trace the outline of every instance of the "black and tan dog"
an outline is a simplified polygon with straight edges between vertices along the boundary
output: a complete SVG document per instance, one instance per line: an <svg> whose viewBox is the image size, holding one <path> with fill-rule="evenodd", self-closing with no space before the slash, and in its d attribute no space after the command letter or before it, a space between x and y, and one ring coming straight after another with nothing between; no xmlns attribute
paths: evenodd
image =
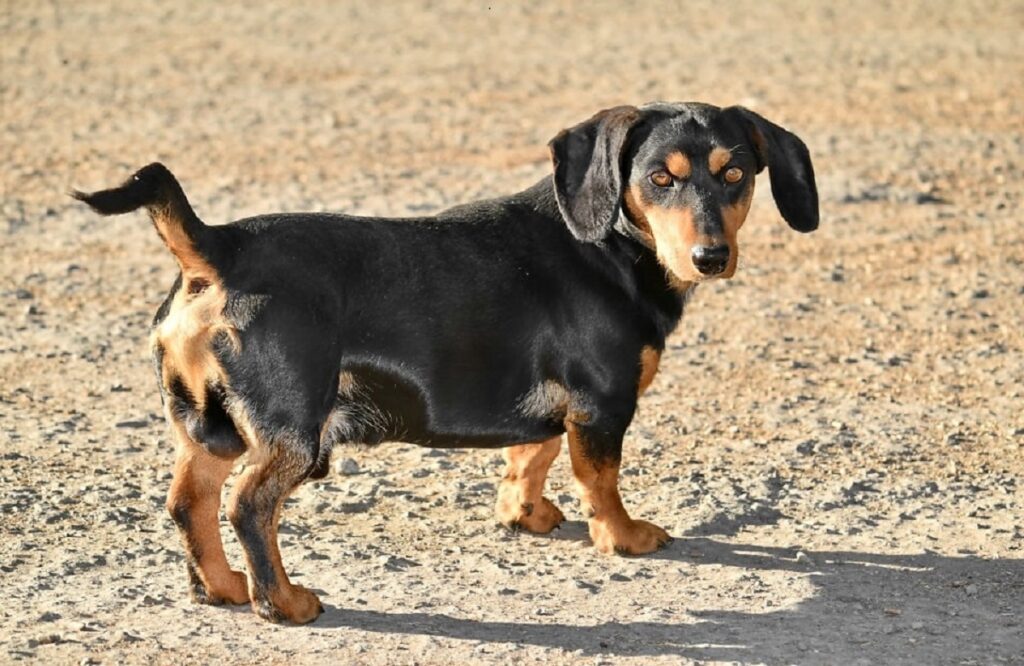
<svg viewBox="0 0 1024 666"><path fill-rule="evenodd" d="M74 195L102 214L125 213L145 206L182 271L155 318L152 341L166 415L177 441L177 463L167 506L183 537L194 595L203 603L251 603L260 617L309 623L323 610L315 594L289 582L277 545L277 526L284 498L303 480L326 474L332 447L341 442L405 441L432 447L505 447L506 471L498 492L497 513L500 522L543 534L564 520L561 511L542 494L545 477L566 432L572 468L594 544L600 551L639 554L655 550L670 538L662 528L628 516L617 490L622 441L641 395L655 375L665 340L681 319L686 293L700 281L733 276L739 254L737 235L750 207L756 174L768 167L775 202L790 226L805 233L818 227L817 193L809 153L799 138L747 109L693 103L611 108L556 136L550 143L554 173L522 193L454 208L430 219L372 219L320 213L267 215L209 227L196 216L173 175L160 164L148 165L118 189ZM218 517L222 484L242 453L249 455L226 510L246 553L249 577L228 567L219 534Z"/></svg>

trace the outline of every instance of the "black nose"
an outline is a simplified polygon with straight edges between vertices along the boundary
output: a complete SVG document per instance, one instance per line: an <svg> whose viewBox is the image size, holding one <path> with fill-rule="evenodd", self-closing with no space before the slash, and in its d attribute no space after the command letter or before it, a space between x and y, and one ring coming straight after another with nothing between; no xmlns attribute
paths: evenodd
<svg viewBox="0 0 1024 666"><path fill-rule="evenodd" d="M694 265L699 272L704 275L715 275L724 271L729 263L730 255L730 249L728 245L718 245L716 246L695 246L692 250L692 260Z"/></svg>

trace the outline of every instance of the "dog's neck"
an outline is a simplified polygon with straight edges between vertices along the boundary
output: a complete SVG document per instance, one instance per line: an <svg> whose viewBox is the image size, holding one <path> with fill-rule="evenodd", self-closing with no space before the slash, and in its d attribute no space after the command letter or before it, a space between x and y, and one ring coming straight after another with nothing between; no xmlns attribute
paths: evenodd
<svg viewBox="0 0 1024 666"><path fill-rule="evenodd" d="M603 254L608 264L614 266L627 282L645 295L644 303L650 307L651 322L663 338L668 336L677 326L681 318L684 304L695 285L691 283L680 284L658 261L655 251L631 224L620 213L620 218L606 238L596 243L578 242L582 251L595 251ZM555 197L552 179L548 176L513 198L527 204L537 212L563 226L567 235L572 235L562 216Z"/></svg>

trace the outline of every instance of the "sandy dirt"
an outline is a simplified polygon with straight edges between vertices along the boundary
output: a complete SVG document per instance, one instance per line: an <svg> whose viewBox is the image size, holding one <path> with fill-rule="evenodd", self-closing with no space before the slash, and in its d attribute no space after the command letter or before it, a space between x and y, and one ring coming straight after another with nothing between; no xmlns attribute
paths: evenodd
<svg viewBox="0 0 1024 666"><path fill-rule="evenodd" d="M631 664L1024 664L1024 230L1020 212L1024 187L1024 3L1004 2L722 3L427 3L266 3L257 13L247 3L3 2L0 11L0 457L0 662L80 663ZM557 131L607 106L656 99L743 103L802 135L814 156L821 191L822 229L803 237L785 228L763 184L742 237L744 259L735 280L699 289L626 438L622 489L632 514L664 525L677 539L655 555L630 559L598 555L589 544L564 454L554 465L548 491L570 518L552 537L509 534L491 514L501 457L494 451L437 452L400 444L335 452L336 473L300 489L285 509L283 556L296 581L320 590L327 612L308 628L269 626L244 608L196 606L188 600L182 551L164 505L173 455L148 357L148 323L174 277L174 264L142 213L101 220L64 196L69 187L108 187L157 158L175 170L201 216L212 224L269 211L334 210L408 216L527 187L548 172L545 144ZM241 550L225 522L228 557L241 567Z"/></svg>

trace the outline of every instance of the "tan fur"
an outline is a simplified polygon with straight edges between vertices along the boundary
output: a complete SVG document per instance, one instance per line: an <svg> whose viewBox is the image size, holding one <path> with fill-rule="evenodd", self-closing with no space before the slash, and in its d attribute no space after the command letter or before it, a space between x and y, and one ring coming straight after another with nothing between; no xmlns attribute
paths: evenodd
<svg viewBox="0 0 1024 666"><path fill-rule="evenodd" d="M554 416L563 416L568 412L570 395L566 388L554 380L546 380L534 386L519 402L519 411L527 417L546 418Z"/></svg>
<svg viewBox="0 0 1024 666"><path fill-rule="evenodd" d="M700 279L700 275L693 266L690 257L690 251L697 238L697 234L692 211L688 209L673 209L650 204L644 201L640 188L634 185L627 190L624 199L628 211L634 220L641 219L644 228L649 229L651 244L657 255L659 262L668 270L673 286L682 291L688 290L692 282Z"/></svg>
<svg viewBox="0 0 1024 666"><path fill-rule="evenodd" d="M722 209L724 233L726 241L730 248L730 261L725 271L721 275L722 279L734 276L737 267L739 254L738 239L738 233L747 218L754 194L754 183L752 179L743 197L734 205Z"/></svg>
<svg viewBox="0 0 1024 666"><path fill-rule="evenodd" d="M508 527L519 527L535 533L548 533L564 520L564 515L553 503L542 495L548 470L560 451L562 438L556 437L540 443L518 445L505 448L503 452L506 463L505 474L499 486L495 510L498 521Z"/></svg>
<svg viewBox="0 0 1024 666"><path fill-rule="evenodd" d="M642 395L647 389L653 381L658 370L661 353L649 345L642 348L640 360L641 371L638 386L638 395Z"/></svg>
<svg viewBox="0 0 1024 666"><path fill-rule="evenodd" d="M203 278L211 282L217 279L217 274L209 264L196 249L192 241L185 232L183 224L183 217L186 213L169 206L161 208L150 208L151 217L158 233L178 262L185 280L187 290L188 280L194 278Z"/></svg>
<svg viewBox="0 0 1024 666"><path fill-rule="evenodd" d="M639 187L634 185L626 189L624 193L624 207L629 218L633 224L646 238L646 243L650 248L654 249L655 245L655 240L650 226L647 221L643 205L641 203L641 195Z"/></svg>
<svg viewBox="0 0 1024 666"><path fill-rule="evenodd" d="M602 462L592 460L586 456L583 435L575 424L567 423L570 458L582 509L588 517L590 535L596 548L603 553L640 554L655 551L670 539L666 531L648 522L631 519L622 504L618 489L619 462Z"/></svg>
<svg viewBox="0 0 1024 666"><path fill-rule="evenodd" d="M174 295L168 314L153 332L151 342L163 350L162 383L168 388L175 377L179 377L201 410L205 404L207 384L225 384L225 375L211 348L214 338L225 333L237 350L240 346L236 330L225 318L223 314L226 301L226 292L218 280L210 282L208 287L196 294L189 294L186 285Z"/></svg>
<svg viewBox="0 0 1024 666"><path fill-rule="evenodd" d="M688 156L684 153L680 151L675 151L666 156L665 163L667 169L676 179L685 179L690 177L692 170L691 164Z"/></svg>
<svg viewBox="0 0 1024 666"><path fill-rule="evenodd" d="M676 289L686 292L694 283L705 279L692 264L692 248L697 244L715 245L717 241L698 235L692 211L684 208L667 208L651 204L645 201L639 186L633 185L624 192L623 203L627 214L636 226L649 240L649 246L656 251L659 262L667 270L671 282ZM738 261L739 252L737 235L748 214L754 193L754 184L751 180L742 198L734 205L723 209L724 237L730 248L730 263L726 270L717 277L728 278L734 275Z"/></svg>
<svg viewBox="0 0 1024 666"><path fill-rule="evenodd" d="M177 521L184 517L186 522L178 526L186 554L205 588L210 603L228 602L235 604L245 603L249 600L245 574L231 569L224 554L219 525L219 514L222 487L235 462L214 456L188 437L183 425L167 413L177 445L177 457L172 483L167 501L167 509Z"/></svg>
<svg viewBox="0 0 1024 666"><path fill-rule="evenodd" d="M716 146L710 151L708 160L709 164L709 169L712 175L718 174L732 159L732 153L727 149L720 146Z"/></svg>

